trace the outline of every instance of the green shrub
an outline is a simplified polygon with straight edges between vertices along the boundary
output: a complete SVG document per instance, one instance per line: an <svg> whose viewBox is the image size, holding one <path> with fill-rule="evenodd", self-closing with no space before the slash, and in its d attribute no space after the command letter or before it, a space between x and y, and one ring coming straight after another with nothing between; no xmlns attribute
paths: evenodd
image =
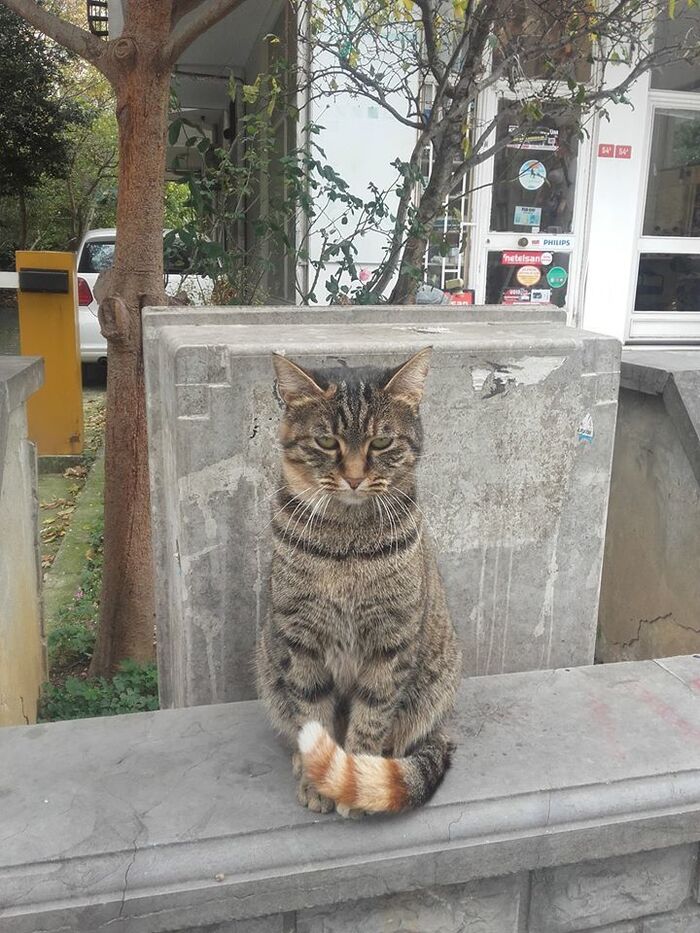
<svg viewBox="0 0 700 933"><path fill-rule="evenodd" d="M39 709L38 721L43 722L104 716L158 709L157 672L154 664L138 664L132 661L123 661L117 674L110 681L104 678L86 679L68 677L62 685L44 684Z"/></svg>
<svg viewBox="0 0 700 933"><path fill-rule="evenodd" d="M67 620L59 623L48 633L47 646L52 670L57 667L64 670L88 664L93 654L96 635L94 628L89 627L82 621Z"/></svg>

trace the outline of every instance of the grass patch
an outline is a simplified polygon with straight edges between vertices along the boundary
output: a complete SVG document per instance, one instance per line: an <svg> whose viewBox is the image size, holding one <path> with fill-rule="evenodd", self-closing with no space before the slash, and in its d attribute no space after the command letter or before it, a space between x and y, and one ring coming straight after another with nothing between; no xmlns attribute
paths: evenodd
<svg viewBox="0 0 700 933"><path fill-rule="evenodd" d="M123 661L116 675L112 679L68 677L61 685L45 684L40 702L38 717L39 722L98 717L158 709L157 672L154 664L140 665L132 661Z"/></svg>
<svg viewBox="0 0 700 933"><path fill-rule="evenodd" d="M70 604L59 611L56 619L49 632L47 642L49 667L52 683L60 682L68 675L80 672L84 673L91 660L95 644L103 564L103 521L101 519L90 537L89 547L85 554L85 566L77 589Z"/></svg>
<svg viewBox="0 0 700 933"><path fill-rule="evenodd" d="M103 524L101 519L90 537L90 545L85 555L85 566L72 602L60 611L48 635L48 650L50 682L43 686L38 713L38 721L43 722L113 715L158 709L157 673L155 664L138 664L132 661L124 661L116 675L110 679L88 677L88 670L94 649L97 629L103 561Z"/></svg>

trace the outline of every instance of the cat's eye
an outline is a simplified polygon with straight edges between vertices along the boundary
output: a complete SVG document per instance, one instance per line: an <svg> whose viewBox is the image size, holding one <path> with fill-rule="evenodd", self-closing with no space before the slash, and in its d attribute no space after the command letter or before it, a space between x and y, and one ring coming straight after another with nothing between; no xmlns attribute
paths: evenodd
<svg viewBox="0 0 700 933"><path fill-rule="evenodd" d="M334 436L328 435L324 435L315 437L315 440L318 446L325 450L333 450L338 448L338 442Z"/></svg>
<svg viewBox="0 0 700 933"><path fill-rule="evenodd" d="M389 436L379 436L371 439L369 446L372 450L381 451L387 449L391 445L393 438Z"/></svg>

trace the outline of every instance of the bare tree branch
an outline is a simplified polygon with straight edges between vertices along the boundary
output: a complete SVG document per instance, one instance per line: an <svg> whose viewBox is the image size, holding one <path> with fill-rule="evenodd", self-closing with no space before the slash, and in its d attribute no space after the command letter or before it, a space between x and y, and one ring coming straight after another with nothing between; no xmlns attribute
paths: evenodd
<svg viewBox="0 0 700 933"><path fill-rule="evenodd" d="M200 36L243 4L246 0L210 0L205 4L190 0L181 0L187 8L187 12L198 9L197 15L175 26L170 38L163 51L163 59L172 67L185 50ZM12 0L13 3L20 0Z"/></svg>
<svg viewBox="0 0 700 933"><path fill-rule="evenodd" d="M23 18L46 35L68 50L72 51L98 68L108 79L112 80L114 73L109 64L108 43L48 11L33 0L0 0L3 5Z"/></svg>

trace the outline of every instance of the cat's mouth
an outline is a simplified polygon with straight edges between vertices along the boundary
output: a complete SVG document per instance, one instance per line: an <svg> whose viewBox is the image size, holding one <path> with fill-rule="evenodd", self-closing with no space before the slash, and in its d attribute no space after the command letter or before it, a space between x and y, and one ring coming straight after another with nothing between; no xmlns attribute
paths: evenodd
<svg viewBox="0 0 700 933"><path fill-rule="evenodd" d="M336 500L348 505L358 505L368 501L369 489L360 487L356 489L348 488L340 488L335 491L335 496Z"/></svg>

